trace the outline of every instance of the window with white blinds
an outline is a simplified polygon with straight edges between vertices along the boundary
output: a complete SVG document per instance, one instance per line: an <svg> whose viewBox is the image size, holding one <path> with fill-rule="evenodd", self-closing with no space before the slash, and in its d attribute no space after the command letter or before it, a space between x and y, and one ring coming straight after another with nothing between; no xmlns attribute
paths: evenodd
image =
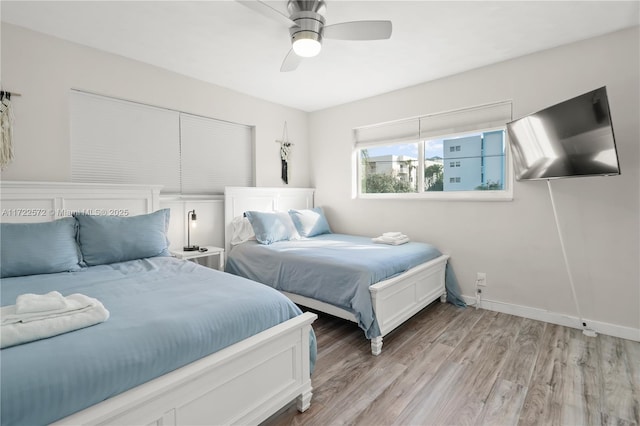
<svg viewBox="0 0 640 426"><path fill-rule="evenodd" d="M225 186L252 186L254 165L252 127L111 98L72 90L70 97L71 135L71 181L79 182L161 184L165 193L201 194L222 194Z"/></svg>
<svg viewBox="0 0 640 426"><path fill-rule="evenodd" d="M74 182L121 183L136 184L162 184L164 192L180 192L179 112L79 92L71 91L70 113L71 121L70 132L72 160L71 165L71 177Z"/></svg>
<svg viewBox="0 0 640 426"><path fill-rule="evenodd" d="M253 186L253 165L252 132L251 127L181 113L180 122L182 173L182 193L187 194L212 193L224 193L224 186Z"/></svg>
<svg viewBox="0 0 640 426"><path fill-rule="evenodd" d="M502 200L512 198L512 174L509 162L505 126L511 120L512 110L511 101L501 102L367 126L354 129L354 180L354 196L369 198L405 198Z"/></svg>

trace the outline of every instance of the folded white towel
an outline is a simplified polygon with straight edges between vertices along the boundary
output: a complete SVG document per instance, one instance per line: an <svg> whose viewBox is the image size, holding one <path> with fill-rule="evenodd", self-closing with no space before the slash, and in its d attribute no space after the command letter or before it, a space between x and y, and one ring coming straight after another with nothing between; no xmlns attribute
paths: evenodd
<svg viewBox="0 0 640 426"><path fill-rule="evenodd" d="M411 240L406 236L402 237L404 238L395 238L381 237L371 238L374 243L386 244L391 245L399 245L404 244L409 242Z"/></svg>
<svg viewBox="0 0 640 426"><path fill-rule="evenodd" d="M393 237L384 236L377 237L384 241L391 242L393 242L406 239L407 238L409 238L406 235L402 234L401 235Z"/></svg>
<svg viewBox="0 0 640 426"><path fill-rule="evenodd" d="M0 308L0 317L2 321L0 328L0 348L8 347L61 334L90 326L106 321L109 317L109 311L96 299L80 294L73 294L65 298L67 309L25 314L15 314L15 305Z"/></svg>
<svg viewBox="0 0 640 426"><path fill-rule="evenodd" d="M65 309L68 307L65 299L58 291L53 291L43 295L30 293L19 295L16 300L15 310L16 314L26 314L30 313L51 311Z"/></svg>
<svg viewBox="0 0 640 426"><path fill-rule="evenodd" d="M31 312L21 313L18 312L18 304L0 308L1 325L19 323L24 323L42 320L64 316L73 315L93 308L96 304L97 300L81 294L74 294L64 298L63 296L64 307L60 309L41 311L32 310Z"/></svg>
<svg viewBox="0 0 640 426"><path fill-rule="evenodd" d="M384 237L400 237L404 235L402 232L386 232L381 235Z"/></svg>

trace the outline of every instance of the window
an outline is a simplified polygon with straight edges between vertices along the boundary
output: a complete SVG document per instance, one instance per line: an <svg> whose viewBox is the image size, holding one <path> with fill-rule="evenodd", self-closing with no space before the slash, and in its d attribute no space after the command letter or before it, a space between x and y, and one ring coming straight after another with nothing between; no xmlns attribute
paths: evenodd
<svg viewBox="0 0 640 426"><path fill-rule="evenodd" d="M504 190L506 178L506 149L504 128L483 132L466 133L442 138L432 138L412 143L400 143L359 149L360 159L362 163L361 194L467 191ZM420 162L420 151L424 153Z"/></svg>
<svg viewBox="0 0 640 426"><path fill-rule="evenodd" d="M246 126L208 118L181 113L180 122L181 194L201 194L224 193L225 186L253 186L253 144L252 129Z"/></svg>
<svg viewBox="0 0 640 426"><path fill-rule="evenodd" d="M82 182L136 184L158 184L163 186L163 192L180 192L180 177L179 114L174 111L71 90L70 104L71 178L72 182Z"/></svg>
<svg viewBox="0 0 640 426"><path fill-rule="evenodd" d="M71 116L71 181L134 184L161 184L163 193L200 194L222 194L225 186L253 186L253 139L251 127L184 113L177 111L72 90L70 98Z"/></svg>
<svg viewBox="0 0 640 426"><path fill-rule="evenodd" d="M507 155L506 124L511 118L511 102L504 102L498 104L373 126L355 130L355 155L357 159L354 195L366 198L391 198L406 197L456 199L512 199L511 174Z"/></svg>

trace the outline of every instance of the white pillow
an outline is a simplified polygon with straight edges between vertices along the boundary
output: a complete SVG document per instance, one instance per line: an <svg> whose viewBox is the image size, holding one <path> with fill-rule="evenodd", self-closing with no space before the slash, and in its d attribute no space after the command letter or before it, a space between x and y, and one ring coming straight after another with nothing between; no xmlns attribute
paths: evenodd
<svg viewBox="0 0 640 426"><path fill-rule="evenodd" d="M233 219L231 223L232 236L231 237L230 243L232 246L240 244L250 240L256 240L255 234L253 228L251 224L247 218L242 216L238 216Z"/></svg>

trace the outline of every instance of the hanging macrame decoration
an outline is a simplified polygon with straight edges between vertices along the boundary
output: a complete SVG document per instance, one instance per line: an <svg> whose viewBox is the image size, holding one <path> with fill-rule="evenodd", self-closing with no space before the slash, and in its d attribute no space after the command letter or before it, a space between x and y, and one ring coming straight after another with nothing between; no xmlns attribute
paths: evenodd
<svg viewBox="0 0 640 426"><path fill-rule="evenodd" d="M275 142L280 144L281 170L281 178L285 184L288 184L288 167L289 157L293 143L289 141L288 137L288 133L287 124L285 120L282 139Z"/></svg>
<svg viewBox="0 0 640 426"><path fill-rule="evenodd" d="M0 169L4 170L7 165L12 162L14 158L12 134L13 117L13 113L11 105L11 92L0 91Z"/></svg>

